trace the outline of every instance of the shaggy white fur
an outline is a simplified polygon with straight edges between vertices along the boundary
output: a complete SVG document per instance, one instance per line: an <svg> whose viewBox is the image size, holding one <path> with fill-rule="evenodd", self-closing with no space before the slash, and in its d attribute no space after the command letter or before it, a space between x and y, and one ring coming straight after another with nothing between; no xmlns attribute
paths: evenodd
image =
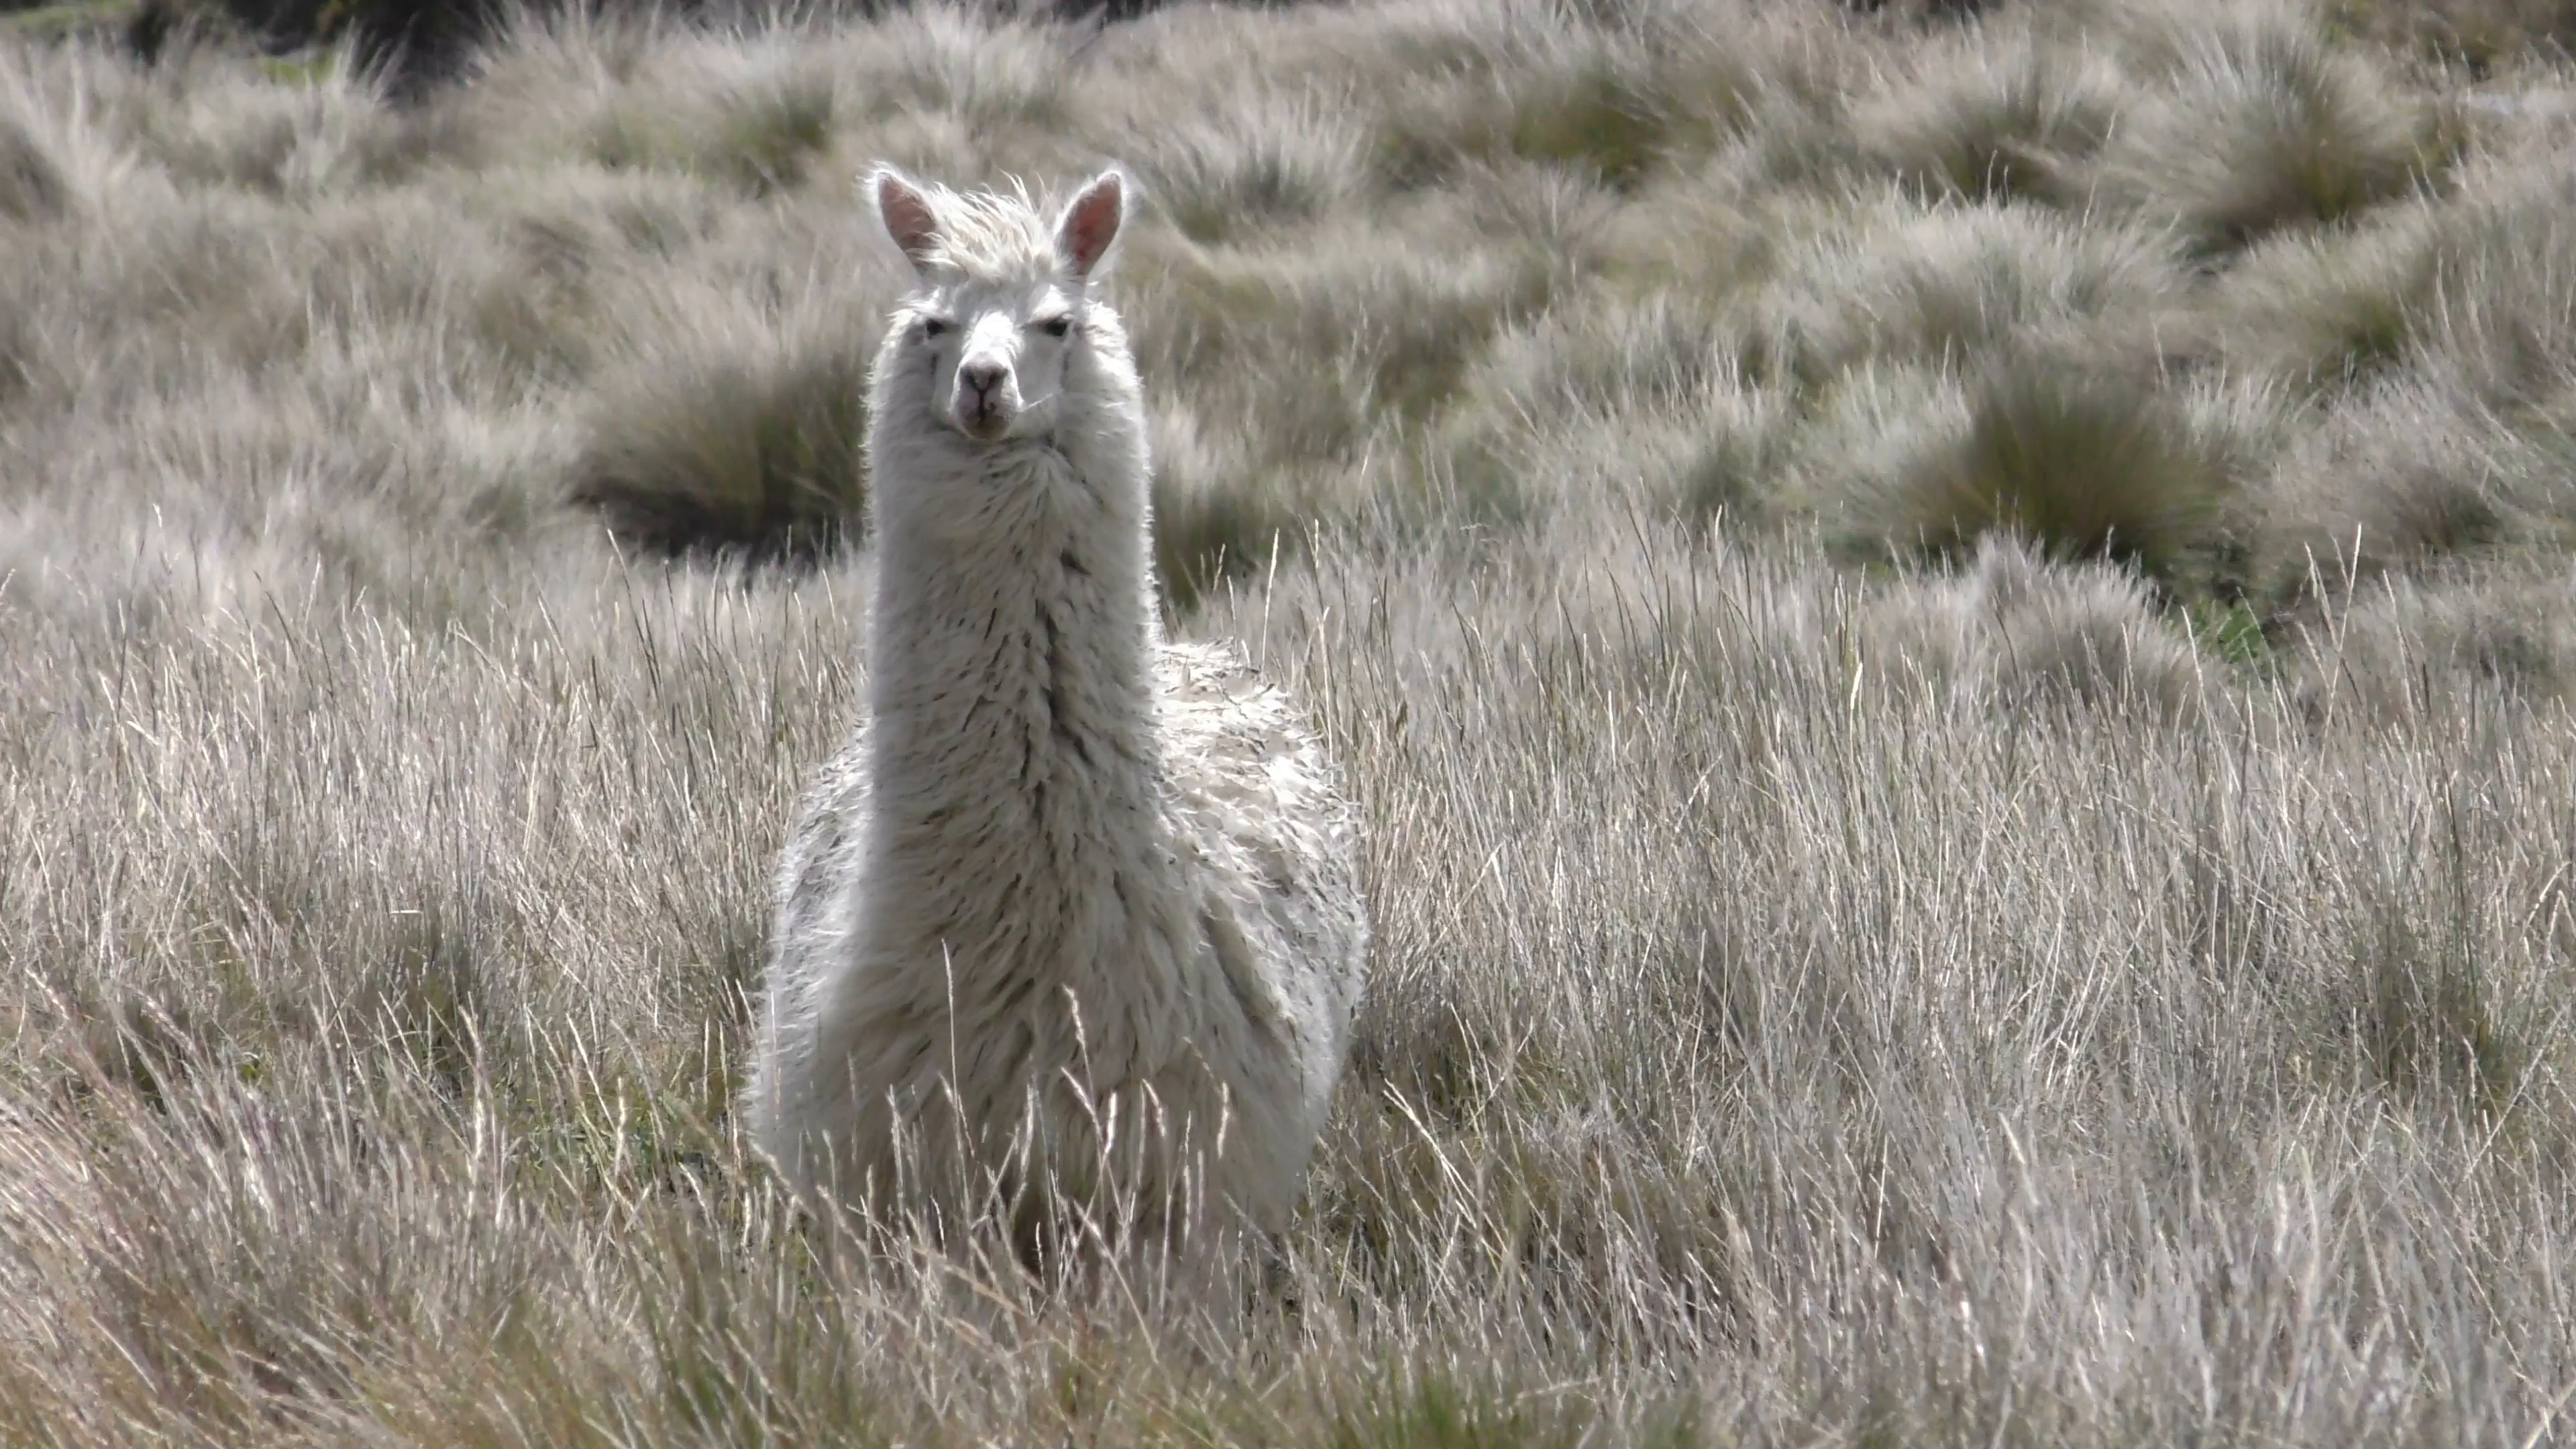
<svg viewBox="0 0 2576 1449"><path fill-rule="evenodd" d="M1290 1213L1340 1069L1363 977L1366 926L1356 873L1356 821L1300 712L1230 650L1164 643L1156 620L1141 387L1118 318L1090 287L1125 214L1123 177L1103 174L1049 226L1027 196L960 195L880 169L872 186L887 230L915 268L918 286L895 313L873 373L868 451L878 568L865 685L868 718L808 796L784 857L757 1057L743 1106L756 1138L799 1191L878 1213L924 1214L943 1235L982 1217L1007 1224L1026 1253L1067 1208L1098 1222L1180 1229L1175 1207L1209 1205L1273 1229Z"/></svg>

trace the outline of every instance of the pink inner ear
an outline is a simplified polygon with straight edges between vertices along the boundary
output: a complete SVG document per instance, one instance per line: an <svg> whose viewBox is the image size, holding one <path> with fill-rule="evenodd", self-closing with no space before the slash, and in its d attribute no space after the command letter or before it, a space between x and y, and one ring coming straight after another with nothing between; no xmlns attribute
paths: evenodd
<svg viewBox="0 0 2576 1449"><path fill-rule="evenodd" d="M1123 183L1118 173L1113 172L1102 175L1083 191L1069 207L1059 228L1058 245L1078 276L1087 276L1109 249L1119 229L1123 212Z"/></svg>
<svg viewBox="0 0 2576 1449"><path fill-rule="evenodd" d="M886 230L906 256L917 265L924 261L936 241L936 221L926 196L889 169L879 173L876 186L878 210Z"/></svg>

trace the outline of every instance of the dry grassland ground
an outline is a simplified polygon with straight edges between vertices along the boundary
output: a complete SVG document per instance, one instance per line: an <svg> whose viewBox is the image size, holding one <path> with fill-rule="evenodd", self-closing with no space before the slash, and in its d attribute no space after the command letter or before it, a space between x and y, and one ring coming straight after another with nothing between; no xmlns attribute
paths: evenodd
<svg viewBox="0 0 2576 1449"><path fill-rule="evenodd" d="M1973 21L1747 0L1374 0L1252 13L1184 8L1103 32L945 9L695 30L604 22L522 25L466 87L399 108L344 77L182 45L147 73L91 42L0 41L0 1443L568 1445L732 1443L2537 1445L2576 1435L2576 565L2576 131L2545 107L2503 108L2351 16L2262 3L2002 4ZM1313 703L1364 802L1378 949L1358 1051L1296 1226L1240 1296L1049 1296L908 1261L818 1265L725 1118L790 799L850 721L869 550L856 528L862 373L897 278L855 186L876 157L963 182L1128 162L1152 198L1115 280L1154 398L1162 547L1178 629L1245 640ZM2487 88L2565 83L2524 51Z"/></svg>

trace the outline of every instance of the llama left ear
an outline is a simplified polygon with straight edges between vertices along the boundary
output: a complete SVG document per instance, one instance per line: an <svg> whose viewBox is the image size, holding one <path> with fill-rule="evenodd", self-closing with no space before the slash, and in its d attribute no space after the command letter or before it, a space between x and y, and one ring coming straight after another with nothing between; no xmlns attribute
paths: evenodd
<svg viewBox="0 0 2576 1449"><path fill-rule="evenodd" d="M1055 238L1059 253L1070 265L1077 277L1088 279L1112 249L1123 219L1126 185L1122 172L1113 169L1098 176L1079 193L1061 216Z"/></svg>
<svg viewBox="0 0 2576 1449"><path fill-rule="evenodd" d="M873 193L881 222L889 236L917 270L924 265L939 245L938 219L926 194L892 165L880 164L871 172L869 190Z"/></svg>

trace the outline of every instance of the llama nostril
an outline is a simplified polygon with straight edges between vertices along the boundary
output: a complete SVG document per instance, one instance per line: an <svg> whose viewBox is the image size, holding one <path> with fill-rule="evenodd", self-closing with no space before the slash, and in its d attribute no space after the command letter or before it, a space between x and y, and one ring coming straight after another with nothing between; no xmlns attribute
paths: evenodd
<svg viewBox="0 0 2576 1449"><path fill-rule="evenodd" d="M1005 368L994 364L972 364L961 367L959 375L961 383L974 392L980 394L991 393L1005 377Z"/></svg>

